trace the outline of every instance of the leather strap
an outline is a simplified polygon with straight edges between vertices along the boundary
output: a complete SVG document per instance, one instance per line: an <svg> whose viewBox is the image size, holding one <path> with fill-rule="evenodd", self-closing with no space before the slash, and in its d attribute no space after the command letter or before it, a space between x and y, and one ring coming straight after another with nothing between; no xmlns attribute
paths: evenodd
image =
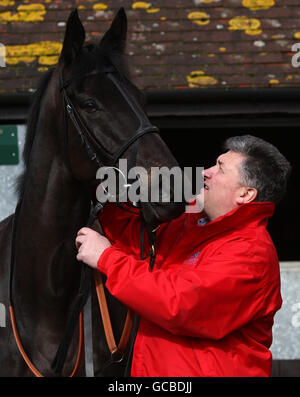
<svg viewBox="0 0 300 397"><path fill-rule="evenodd" d="M110 318L101 274L98 270L94 270L94 278L97 296L107 342L113 361L121 361L129 341L133 325L134 318L134 314L128 309L127 315L121 337L118 346L116 344ZM44 377L44 375L37 369L29 358L24 349L20 338L15 319L13 306L10 306L9 308L12 327L16 343L19 351L31 372L37 377ZM79 322L79 343L76 361L72 372L68 377L73 377L76 373L79 367L82 356L83 350L84 333L83 326L83 313L80 311Z"/></svg>
<svg viewBox="0 0 300 397"><path fill-rule="evenodd" d="M134 315L128 310L127 316L118 347L116 344L111 324L104 288L101 273L94 269L94 279L97 295L100 310L108 346L111 353L112 362L120 361L123 357L125 351L132 331ZM24 360L31 371L36 377L44 377L38 369L34 365L24 350L18 330L15 318L11 290L13 269L12 267L10 285L10 304L9 309L12 328L15 340L19 351ZM79 343L76 361L73 371L68 377L73 377L76 373L79 367L83 352L84 336L83 312L79 310ZM94 208L95 215L98 214L100 208ZM89 371L87 375L92 376L93 371ZM92 362L90 359L88 362Z"/></svg>
<svg viewBox="0 0 300 397"><path fill-rule="evenodd" d="M33 374L37 377L45 377L38 370L31 361L25 351L21 342L16 323L15 319L13 306L9 306L10 315L12 327L16 343L20 353L29 368ZM79 367L82 355L83 349L83 317L81 311L79 318L79 344L78 349L77 356L74 368L72 372L68 377L73 377L76 373Z"/></svg>
<svg viewBox="0 0 300 397"><path fill-rule="evenodd" d="M118 346L116 344L112 327L109 314L104 288L103 282L101 274L98 270L94 270L94 278L98 300L102 318L103 325L105 333L108 346L114 361L118 361L122 360L125 351L130 337L133 325L134 315L128 308L126 319L120 340Z"/></svg>

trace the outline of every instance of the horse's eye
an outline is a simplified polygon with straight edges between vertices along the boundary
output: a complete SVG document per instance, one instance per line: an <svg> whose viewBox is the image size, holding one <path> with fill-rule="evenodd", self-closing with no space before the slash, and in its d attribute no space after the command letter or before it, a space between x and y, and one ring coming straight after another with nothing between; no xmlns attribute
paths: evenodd
<svg viewBox="0 0 300 397"><path fill-rule="evenodd" d="M82 105L82 107L89 113L93 113L100 109L99 108L97 104L94 100L89 100L85 101Z"/></svg>

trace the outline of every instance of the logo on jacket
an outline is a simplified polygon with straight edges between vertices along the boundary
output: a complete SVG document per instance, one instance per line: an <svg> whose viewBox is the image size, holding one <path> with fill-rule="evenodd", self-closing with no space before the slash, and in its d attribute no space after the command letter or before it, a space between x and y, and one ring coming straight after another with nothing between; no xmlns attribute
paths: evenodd
<svg viewBox="0 0 300 397"><path fill-rule="evenodd" d="M193 265L196 264L198 257L200 253L200 251L198 251L185 261L185 264L189 265Z"/></svg>

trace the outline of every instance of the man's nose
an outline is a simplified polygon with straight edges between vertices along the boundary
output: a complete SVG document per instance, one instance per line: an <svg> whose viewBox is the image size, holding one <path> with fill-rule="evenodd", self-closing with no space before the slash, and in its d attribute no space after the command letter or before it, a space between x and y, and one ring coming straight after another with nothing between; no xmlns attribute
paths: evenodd
<svg viewBox="0 0 300 397"><path fill-rule="evenodd" d="M213 171L213 167L209 167L211 168L205 169L202 171L202 175L204 179L207 178L211 178Z"/></svg>

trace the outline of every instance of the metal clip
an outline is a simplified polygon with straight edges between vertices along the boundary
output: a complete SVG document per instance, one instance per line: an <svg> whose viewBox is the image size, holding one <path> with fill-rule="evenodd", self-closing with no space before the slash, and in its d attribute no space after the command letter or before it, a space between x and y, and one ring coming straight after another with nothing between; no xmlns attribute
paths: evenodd
<svg viewBox="0 0 300 397"><path fill-rule="evenodd" d="M155 247L153 243L151 246L152 255L154 256L155 254Z"/></svg>
<svg viewBox="0 0 300 397"><path fill-rule="evenodd" d="M71 114L73 111L72 107L68 104L67 104L66 108L68 113Z"/></svg>

